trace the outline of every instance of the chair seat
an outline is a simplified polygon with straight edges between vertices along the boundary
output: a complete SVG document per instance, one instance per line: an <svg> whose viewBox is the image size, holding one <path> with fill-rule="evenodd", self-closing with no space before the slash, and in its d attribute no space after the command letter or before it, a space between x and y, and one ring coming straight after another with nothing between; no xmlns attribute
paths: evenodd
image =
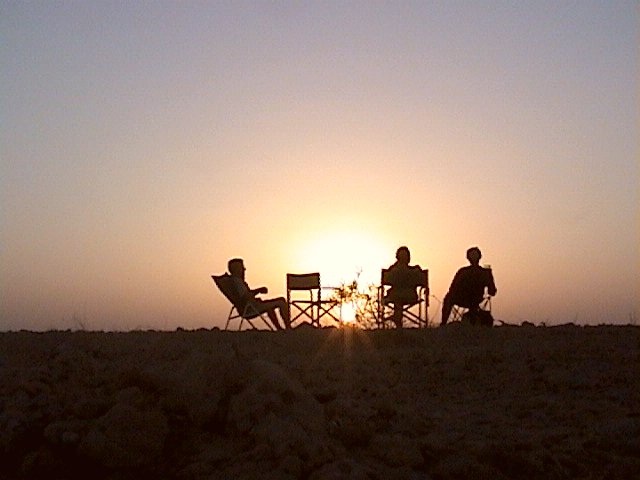
<svg viewBox="0 0 640 480"><path fill-rule="evenodd" d="M479 304L475 304L470 307L465 306L457 303L453 305L452 311L450 315L451 322L467 323L471 325L492 326L494 321L491 311L491 296L486 295Z"/></svg>

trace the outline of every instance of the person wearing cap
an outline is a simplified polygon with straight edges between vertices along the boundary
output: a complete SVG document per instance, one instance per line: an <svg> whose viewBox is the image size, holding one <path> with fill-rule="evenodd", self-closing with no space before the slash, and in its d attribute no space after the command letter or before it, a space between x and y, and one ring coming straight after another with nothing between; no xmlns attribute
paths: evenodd
<svg viewBox="0 0 640 480"><path fill-rule="evenodd" d="M447 293L444 298L442 308L442 316L441 325L446 325L452 309L454 305L468 309L472 315L476 315L480 309L480 305L484 298L486 293L490 296L495 296L497 292L491 268L480 267L479 263L482 255L479 247L472 247L467 250L466 256L470 265L460 268L455 275Z"/></svg>

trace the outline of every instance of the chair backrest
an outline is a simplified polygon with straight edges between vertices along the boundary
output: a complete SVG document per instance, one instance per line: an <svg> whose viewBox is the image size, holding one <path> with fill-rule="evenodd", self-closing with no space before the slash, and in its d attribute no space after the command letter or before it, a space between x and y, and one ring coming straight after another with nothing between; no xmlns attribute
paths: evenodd
<svg viewBox="0 0 640 480"><path fill-rule="evenodd" d="M287 274L287 290L303 290L320 289L320 273L309 273L307 274Z"/></svg>
<svg viewBox="0 0 640 480"><path fill-rule="evenodd" d="M381 272L381 286L390 286L391 282L389 277L389 273L390 269L384 268L383 268Z"/></svg>
<svg viewBox="0 0 640 480"><path fill-rule="evenodd" d="M212 274L212 278L218 288L229 301L237 308L239 312L242 312L242 307L239 297L238 299L234 288L233 288L231 275L227 273L217 276Z"/></svg>
<svg viewBox="0 0 640 480"><path fill-rule="evenodd" d="M424 287L428 296L429 292L429 270L427 269L422 269L422 283L418 286Z"/></svg>
<svg viewBox="0 0 640 480"><path fill-rule="evenodd" d="M413 279L416 287L424 287L428 292L429 288L429 273L428 269L416 269L412 271L412 276L415 275L415 279ZM391 273L391 269L381 269L381 286L392 286L393 279Z"/></svg>

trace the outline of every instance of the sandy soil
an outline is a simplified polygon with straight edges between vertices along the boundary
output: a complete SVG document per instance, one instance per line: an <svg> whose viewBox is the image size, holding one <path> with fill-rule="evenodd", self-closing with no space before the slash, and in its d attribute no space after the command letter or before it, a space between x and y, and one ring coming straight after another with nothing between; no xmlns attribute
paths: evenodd
<svg viewBox="0 0 640 480"><path fill-rule="evenodd" d="M124 479L145 478L192 479L363 479L534 478L557 479L640 478L640 327L502 327L486 329L454 326L443 329L392 331L316 330L304 327L283 333L199 331L109 333L68 332L0 333L0 478L65 478Z"/></svg>

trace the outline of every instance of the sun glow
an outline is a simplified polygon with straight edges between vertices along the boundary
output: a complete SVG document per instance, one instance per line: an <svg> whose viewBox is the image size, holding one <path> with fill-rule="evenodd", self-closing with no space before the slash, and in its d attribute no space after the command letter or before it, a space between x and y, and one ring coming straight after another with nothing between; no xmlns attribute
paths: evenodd
<svg viewBox="0 0 640 480"><path fill-rule="evenodd" d="M300 251L297 266L303 272L320 272L323 286L336 287L356 281L361 285L378 283L381 267L393 257L394 247L386 245L373 236L363 233L344 231L334 231L308 241Z"/></svg>
<svg viewBox="0 0 640 480"><path fill-rule="evenodd" d="M341 319L344 324L351 325L355 324L356 320L356 309L355 305L351 302L345 302L339 307L341 308L340 313Z"/></svg>

